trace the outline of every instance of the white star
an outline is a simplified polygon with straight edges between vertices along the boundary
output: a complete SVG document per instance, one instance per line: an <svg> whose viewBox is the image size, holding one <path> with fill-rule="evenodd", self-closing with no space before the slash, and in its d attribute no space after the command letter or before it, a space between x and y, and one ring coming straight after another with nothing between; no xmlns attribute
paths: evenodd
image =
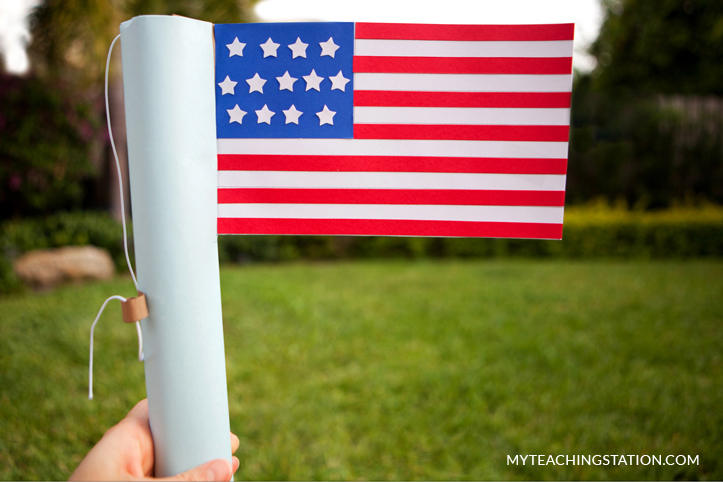
<svg viewBox="0 0 723 482"><path fill-rule="evenodd" d="M314 89L320 92L320 84L322 80L323 82L324 77L319 77L315 72L313 69L308 76L302 76L306 82L306 91L311 90L309 89Z"/></svg>
<svg viewBox="0 0 723 482"><path fill-rule="evenodd" d="M250 87L249 93L255 92L259 92L263 94L263 86L266 82L266 80L261 78L257 72L251 79L246 80Z"/></svg>
<svg viewBox="0 0 723 482"><path fill-rule="evenodd" d="M297 110L293 104L288 110L282 110L286 118L285 124L293 123L299 125L298 119L302 114L302 112Z"/></svg>
<svg viewBox="0 0 723 482"><path fill-rule="evenodd" d="M293 91L293 84L299 79L291 77L287 70L284 75L280 77L276 77L279 84L279 90L286 90Z"/></svg>
<svg viewBox="0 0 723 482"><path fill-rule="evenodd" d="M229 57L235 56L243 56L243 49L247 44L239 42L237 36L232 43L226 45L229 50Z"/></svg>
<svg viewBox="0 0 723 482"><path fill-rule="evenodd" d="M315 114L319 117L320 125L328 124L333 125L333 118L336 112L332 111L325 105L322 111Z"/></svg>
<svg viewBox="0 0 723 482"><path fill-rule="evenodd" d="M298 36L295 43L287 46L292 50L292 58L302 57L306 59L306 48L308 47L308 43L303 43Z"/></svg>
<svg viewBox="0 0 723 482"><path fill-rule="evenodd" d="M351 79L344 78L341 71L336 75L337 76L329 77L332 83L331 91L332 90L336 89L340 90L345 91L345 86Z"/></svg>
<svg viewBox="0 0 723 482"><path fill-rule="evenodd" d="M238 105L237 105L232 109L228 109L227 111L230 117L229 123L237 122L238 124L242 124L242 120L243 118L246 114L246 112L240 109Z"/></svg>
<svg viewBox="0 0 723 482"><path fill-rule="evenodd" d="M265 43L260 45L264 52L264 58L271 56L277 57L277 48L281 45L273 42L270 37Z"/></svg>
<svg viewBox="0 0 723 482"><path fill-rule="evenodd" d="M231 94L231 95L235 95L234 89L237 84L238 83L233 81L228 77L230 76L226 76L225 80L217 84L221 87L222 91L222 95Z"/></svg>
<svg viewBox="0 0 723 482"><path fill-rule="evenodd" d="M336 50L340 47L338 45L334 44L332 36L328 41L319 43L322 48L321 56L326 56L324 55L330 56L334 58Z"/></svg>
<svg viewBox="0 0 723 482"><path fill-rule="evenodd" d="M271 117L276 114L269 110L266 103L261 110L256 110L257 118L258 118L257 123L265 123L270 124Z"/></svg>

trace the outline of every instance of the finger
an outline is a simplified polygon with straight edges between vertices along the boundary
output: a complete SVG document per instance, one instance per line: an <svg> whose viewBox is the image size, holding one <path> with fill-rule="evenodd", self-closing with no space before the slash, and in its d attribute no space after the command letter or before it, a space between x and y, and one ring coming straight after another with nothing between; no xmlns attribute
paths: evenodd
<svg viewBox="0 0 723 482"><path fill-rule="evenodd" d="M134 406L127 415L126 418L148 420L148 399L143 399Z"/></svg>
<svg viewBox="0 0 723 482"><path fill-rule="evenodd" d="M172 477L155 480L176 481L229 481L233 473L231 463L224 459L217 459L201 465L182 473Z"/></svg>
<svg viewBox="0 0 723 482"><path fill-rule="evenodd" d="M232 458L233 471L235 474L240 465L240 462L238 458L234 456Z"/></svg>
<svg viewBox="0 0 723 482"><path fill-rule="evenodd" d="M238 448L240 443L238 437L234 434L232 433L230 434L231 438L231 443L232 453L236 453L235 452Z"/></svg>
<svg viewBox="0 0 723 482"><path fill-rule="evenodd" d="M133 460L139 462L142 474L149 475L153 472L154 461L153 438L150 430L148 406L148 401L145 399L137 403L117 426L113 429L120 432L126 436L115 444L112 444L112 450L117 450L117 443L123 443L123 440L134 440L138 444L129 444L128 448L138 449L133 451Z"/></svg>

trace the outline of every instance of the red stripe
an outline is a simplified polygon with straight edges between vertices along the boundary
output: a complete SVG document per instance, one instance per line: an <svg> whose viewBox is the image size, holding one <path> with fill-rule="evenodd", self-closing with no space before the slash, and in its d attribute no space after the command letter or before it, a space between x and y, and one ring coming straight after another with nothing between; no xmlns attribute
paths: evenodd
<svg viewBox="0 0 723 482"><path fill-rule="evenodd" d="M218 188L218 203L282 203L305 204L390 204L413 205L484 205L507 206L564 206L564 191L514 191L492 190L442 190L420 189L293 189L243 188L234 189Z"/></svg>
<svg viewBox="0 0 723 482"><path fill-rule="evenodd" d="M218 234L258 234L281 235L369 235L394 236L474 237L536 238L541 239L562 239L562 224L524 223L444 221L380 220L314 219L224 218L218 218Z"/></svg>
<svg viewBox="0 0 723 482"><path fill-rule="evenodd" d="M529 126L507 125L414 125L392 124L354 124L354 139L395 139L418 140L462 140L495 141L567 142L569 135L569 126Z"/></svg>
<svg viewBox="0 0 723 482"><path fill-rule="evenodd" d="M439 92L376 91L365 91L355 90L354 95L354 106L407 107L455 107L498 108L569 108L571 104L571 92L549 93L534 93L520 92L516 93Z"/></svg>
<svg viewBox="0 0 723 482"><path fill-rule="evenodd" d="M355 156L303 156L218 154L218 169L235 171L327 171L350 172L434 172L479 173L538 174L566 174L567 159L490 158L434 157Z"/></svg>
<svg viewBox="0 0 723 482"><path fill-rule="evenodd" d="M410 24L360 23L355 23L355 39L393 39L416 40L448 40L471 41L541 41L574 40L574 24L524 25L444 25Z"/></svg>
<svg viewBox="0 0 723 482"><path fill-rule="evenodd" d="M572 74L572 57L530 58L515 58L499 57L475 58L422 57L413 57L353 56L353 73L419 73L442 74Z"/></svg>

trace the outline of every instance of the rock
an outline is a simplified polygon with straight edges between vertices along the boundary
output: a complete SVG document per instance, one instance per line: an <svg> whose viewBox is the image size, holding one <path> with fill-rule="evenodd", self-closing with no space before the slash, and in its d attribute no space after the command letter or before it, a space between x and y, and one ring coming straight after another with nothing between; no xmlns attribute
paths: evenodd
<svg viewBox="0 0 723 482"><path fill-rule="evenodd" d="M36 290L47 290L52 289L64 282L78 282L90 280L103 280L112 278L115 270L112 258L106 250L92 246L75 247L30 251L16 259L13 264L14 271L21 280Z"/></svg>

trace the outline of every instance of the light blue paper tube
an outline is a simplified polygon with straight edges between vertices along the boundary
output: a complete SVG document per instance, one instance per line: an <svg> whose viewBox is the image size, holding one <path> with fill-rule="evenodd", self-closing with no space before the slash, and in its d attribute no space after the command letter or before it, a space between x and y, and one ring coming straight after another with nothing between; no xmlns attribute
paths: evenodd
<svg viewBox="0 0 723 482"><path fill-rule="evenodd" d="M136 265L140 290L146 294L150 316L142 322L144 340L146 385L149 403L150 423L155 445L155 476L171 476L216 458L231 460L231 455L216 225L217 156L215 134L213 24L180 17L160 16L141 16L120 24Z"/></svg>

